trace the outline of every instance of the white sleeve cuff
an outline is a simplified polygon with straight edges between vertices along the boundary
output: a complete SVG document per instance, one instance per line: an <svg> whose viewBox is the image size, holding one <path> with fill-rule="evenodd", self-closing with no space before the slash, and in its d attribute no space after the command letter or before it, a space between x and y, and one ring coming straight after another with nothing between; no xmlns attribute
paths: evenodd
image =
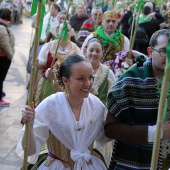
<svg viewBox="0 0 170 170"><path fill-rule="evenodd" d="M48 78L50 69L49 67L45 72L45 77Z"/></svg>
<svg viewBox="0 0 170 170"><path fill-rule="evenodd" d="M156 129L156 125L152 125L154 126L148 126L148 142L154 142L154 140ZM163 136L163 131L161 128L161 140Z"/></svg>

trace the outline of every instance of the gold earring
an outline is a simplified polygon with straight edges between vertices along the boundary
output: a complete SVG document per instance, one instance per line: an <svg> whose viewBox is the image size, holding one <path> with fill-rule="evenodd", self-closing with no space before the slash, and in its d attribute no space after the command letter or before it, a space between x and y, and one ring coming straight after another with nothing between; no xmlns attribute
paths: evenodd
<svg viewBox="0 0 170 170"><path fill-rule="evenodd" d="M68 97L69 97L69 95L68 86L65 86L64 93L65 91L65 96Z"/></svg>

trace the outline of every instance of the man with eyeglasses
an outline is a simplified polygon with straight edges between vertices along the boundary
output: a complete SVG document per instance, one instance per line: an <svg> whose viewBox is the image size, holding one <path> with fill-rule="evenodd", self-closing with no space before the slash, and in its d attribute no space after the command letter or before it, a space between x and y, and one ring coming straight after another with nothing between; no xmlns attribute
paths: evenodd
<svg viewBox="0 0 170 170"><path fill-rule="evenodd" d="M163 76L166 64L166 56L167 58L166 50L169 38L170 32L169 30L159 30L153 34L150 40L149 45L147 49L149 57L145 62L141 56L140 60L125 72L120 77L109 90L107 98L107 103L108 113L105 126L105 130L106 136L112 139L115 139L115 143L111 160L108 170L129 170L133 169L137 170L141 169L150 170L151 159L152 155L152 150L156 128L156 124L159 100L160 94L159 95L160 87L158 87L158 83ZM163 125L161 131L161 144L158 163L158 169L167 170L170 166L170 99L168 98L168 107Z"/></svg>

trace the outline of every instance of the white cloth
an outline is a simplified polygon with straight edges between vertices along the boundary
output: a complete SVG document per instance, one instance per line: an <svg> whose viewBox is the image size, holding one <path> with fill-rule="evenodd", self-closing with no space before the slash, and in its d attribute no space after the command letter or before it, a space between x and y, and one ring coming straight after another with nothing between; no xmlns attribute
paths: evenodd
<svg viewBox="0 0 170 170"><path fill-rule="evenodd" d="M128 38L125 36L124 37L124 47L123 51L129 51L130 47L130 43ZM83 54L84 47L85 47L90 39L94 37L92 32L89 36L88 35L84 42L81 48L81 54Z"/></svg>
<svg viewBox="0 0 170 170"><path fill-rule="evenodd" d="M154 126L148 126L148 142L154 142L155 135L156 131L156 125L152 125ZM161 140L163 136L163 131L161 128Z"/></svg>
<svg viewBox="0 0 170 170"><path fill-rule="evenodd" d="M55 17L51 16L50 12L46 14L44 18L43 23L41 35L40 39L43 40L45 40L46 36L46 30L49 22L50 26L58 22L58 17L57 16Z"/></svg>
<svg viewBox="0 0 170 170"><path fill-rule="evenodd" d="M58 35L57 31L56 33L56 29L59 25L59 22L56 23L55 22L52 26L51 24L50 31L51 32L53 36L57 37ZM71 28L70 37L75 36L75 32L73 28Z"/></svg>
<svg viewBox="0 0 170 170"><path fill-rule="evenodd" d="M84 170L106 170L104 163L100 159L95 156L91 155L91 154L88 148L92 143L95 139L95 138L102 141L101 138L106 137L102 133L104 118L104 114L105 108L98 98L91 94L86 98L84 100L81 109L80 115L79 124L77 124L75 117L67 100L63 92L59 92L48 97L42 101L35 111L36 112L34 124L34 132L36 139L36 153L33 155L28 157L28 161L31 163L35 163L38 157L41 148L47 140L49 136L49 129L53 133L56 138L66 147L72 152L70 156L73 161L75 161L74 170L80 170L81 168ZM70 170L70 168L65 168L60 160L55 160L49 167L45 167L43 163L37 170ZM16 152L22 159L24 154L21 145L21 140L17 145ZM86 161L88 161L91 159L93 163L92 165L87 165ZM77 128L83 128L83 130L76 131ZM22 132L25 131L23 127Z"/></svg>

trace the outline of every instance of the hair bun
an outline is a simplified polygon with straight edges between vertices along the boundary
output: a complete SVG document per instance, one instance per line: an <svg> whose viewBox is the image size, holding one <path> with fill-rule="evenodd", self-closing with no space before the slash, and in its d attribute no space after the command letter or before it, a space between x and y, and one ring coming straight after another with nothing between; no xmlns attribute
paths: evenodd
<svg viewBox="0 0 170 170"><path fill-rule="evenodd" d="M53 68L53 72L55 76L54 81L58 83L58 84L61 88L62 90L64 87L64 85L61 78L60 73L60 65L56 62Z"/></svg>

